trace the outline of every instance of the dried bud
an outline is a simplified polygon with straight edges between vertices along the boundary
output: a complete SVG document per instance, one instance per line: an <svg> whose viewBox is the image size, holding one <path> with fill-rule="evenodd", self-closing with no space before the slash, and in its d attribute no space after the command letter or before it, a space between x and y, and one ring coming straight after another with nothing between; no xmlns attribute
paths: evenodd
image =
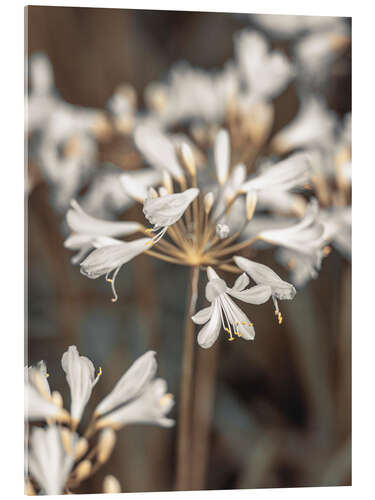
<svg viewBox="0 0 375 500"><path fill-rule="evenodd" d="M79 463L77 467L76 467L74 471L75 475L75 480L80 481L84 480L85 479L90 475L92 467L92 463L88 460L86 459Z"/></svg>
<svg viewBox="0 0 375 500"><path fill-rule="evenodd" d="M73 453L71 439L72 441L72 433L68 428L64 427L63 426L60 430L61 437L61 441L65 451L68 455L72 455Z"/></svg>
<svg viewBox="0 0 375 500"><path fill-rule="evenodd" d="M206 214L209 214L210 211L214 202L214 196L212 192L208 192L204 197L204 205Z"/></svg>
<svg viewBox="0 0 375 500"><path fill-rule="evenodd" d="M247 218L250 222L254 214L257 201L257 193L254 191L252 191L251 190L247 192L246 199L246 204Z"/></svg>
<svg viewBox="0 0 375 500"><path fill-rule="evenodd" d="M83 437L79 439L75 447L74 454L75 461L77 461L81 459L86 453L88 449L88 440Z"/></svg>
<svg viewBox="0 0 375 500"><path fill-rule="evenodd" d="M52 395L51 395L53 403L60 408L64 407L63 406L63 400L61 394L57 391L53 391Z"/></svg>
<svg viewBox="0 0 375 500"><path fill-rule="evenodd" d="M196 167L194 155L190 146L186 143L182 143L180 149L180 157L183 165L192 177L195 177L196 173Z"/></svg>
<svg viewBox="0 0 375 500"><path fill-rule="evenodd" d="M163 173L163 184L168 193L171 194L173 193L173 183L172 178L168 171L164 170Z"/></svg>
<svg viewBox="0 0 375 500"><path fill-rule="evenodd" d="M98 448L97 455L97 460L102 463L107 461L112 452L114 446L116 441L116 434L114 430L110 428L106 428L101 432L98 443L97 448Z"/></svg>
<svg viewBox="0 0 375 500"><path fill-rule="evenodd" d="M114 493L121 493L121 486L118 480L112 475L108 475L104 478L103 485L103 493L111 494Z"/></svg>

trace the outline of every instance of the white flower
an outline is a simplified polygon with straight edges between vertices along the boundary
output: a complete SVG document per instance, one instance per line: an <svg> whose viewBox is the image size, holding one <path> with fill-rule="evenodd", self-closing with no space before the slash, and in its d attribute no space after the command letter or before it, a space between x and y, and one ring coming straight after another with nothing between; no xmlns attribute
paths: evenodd
<svg viewBox="0 0 375 500"><path fill-rule="evenodd" d="M269 47L266 39L257 32L253 31L243 31L235 36L235 51L239 66L239 70L247 85L250 92L256 100L270 99L276 96L286 87L290 80L294 75L294 71L292 65L282 53L275 51L269 53Z"/></svg>
<svg viewBox="0 0 375 500"><path fill-rule="evenodd" d="M159 231L152 240L154 244L161 239L169 227L179 220L181 218L188 207L199 194L199 189L195 188L190 188L180 193L170 194L158 197L153 190L144 201L143 208L144 215L148 219L150 223L154 225L153 231Z"/></svg>
<svg viewBox="0 0 375 500"><path fill-rule="evenodd" d="M217 175L218 180L220 184L224 184L227 180L229 171L230 163L230 143L229 134L226 130L222 129L215 135L214 148L214 157Z"/></svg>
<svg viewBox="0 0 375 500"><path fill-rule="evenodd" d="M119 408L111 412L97 421L97 428L100 428L109 426L118 429L124 425L141 423L142 424L153 424L165 427L170 427L174 424L174 420L166 418L166 414L170 411L174 404L173 396L167 392L167 384L165 380L158 378L148 383L144 391L138 396Z"/></svg>
<svg viewBox="0 0 375 500"><path fill-rule="evenodd" d="M306 147L315 147L319 146L326 147L331 145L334 140L334 130L336 126L337 119L334 113L328 109L324 101L314 96L310 96L302 99L299 110L295 118L285 127L281 131L277 133L272 141L271 146L277 153L283 153L295 148Z"/></svg>
<svg viewBox="0 0 375 500"><path fill-rule="evenodd" d="M311 172L311 162L308 154L304 153L297 153L274 165L269 167L263 172L244 183L241 187L241 192L255 191L259 192L266 191L287 191L297 186L300 186L306 183Z"/></svg>
<svg viewBox="0 0 375 500"><path fill-rule="evenodd" d="M69 420L69 416L66 411L58 406L53 399L48 382L47 377L46 364L42 361L38 363L37 367L25 367L24 378L24 398L25 396L24 407L25 419L32 420L46 420L48 419Z"/></svg>
<svg viewBox="0 0 375 500"><path fill-rule="evenodd" d="M279 325L282 321L282 316L279 310L277 299L282 300L290 300L294 298L296 291L293 285L284 281L271 269L267 266L250 260L240 256L235 256L234 260L237 266L248 274L258 286L261 285L268 286L270 289L275 308L275 315L278 317Z"/></svg>
<svg viewBox="0 0 375 500"><path fill-rule="evenodd" d="M75 200L71 200L71 207L68 211L66 217L67 224L72 233L64 242L65 247L71 249L79 250L78 254L71 259L73 263L79 262L93 247L93 241L99 236L106 236L110 237L130 235L138 231L141 225L136 222L121 222L109 221L92 217L85 212Z"/></svg>
<svg viewBox="0 0 375 500"><path fill-rule="evenodd" d="M59 427L53 425L46 428L34 428L31 434L30 449L28 459L29 470L31 475L38 483L46 495L56 495L63 494L64 486L74 463L74 458L73 453L68 454L62 443L61 435L61 431ZM72 433L71 440L73 444L77 437Z"/></svg>
<svg viewBox="0 0 375 500"><path fill-rule="evenodd" d="M77 426L82 416L85 407L91 395L93 387L95 386L98 381L101 374L101 368L98 374L95 378L95 369L93 363L86 357L80 356L76 346L73 345L69 347L62 357L61 364L66 376L67 381L70 389L71 401L71 407L70 411L72 419L74 425Z"/></svg>
<svg viewBox="0 0 375 500"><path fill-rule="evenodd" d="M105 275L107 281L111 284L114 296L111 301L115 302L118 298L115 288L115 280L118 273L122 266L138 255L147 250L152 242L151 238L142 238L129 242L122 242L114 239L110 240L111 244L106 239L106 245L96 249L80 264L81 273L91 279L95 279L103 275ZM98 239L93 242L94 246L98 243L101 245L103 240ZM114 272L110 279L109 275L113 270Z"/></svg>
<svg viewBox="0 0 375 500"><path fill-rule="evenodd" d="M167 170L174 178L179 179L183 177L183 172L178 160L175 148L173 143L166 134L161 131L155 124L141 124L136 127L134 134L134 139L137 147L146 160L151 166L160 171Z"/></svg>
<svg viewBox="0 0 375 500"><path fill-rule="evenodd" d="M192 317L193 322L197 324L205 324L198 334L198 342L202 348L208 348L212 346L217 339L222 326L229 335L229 340L234 340L234 334L247 340L254 339L255 335L255 331L253 325L249 319L234 302L229 296L230 295L245 302L253 304L261 304L267 301L271 294L271 290L269 286L255 286L245 291L245 289L249 282L248 277L244 274L239 277L232 288L227 287L225 281L221 279L211 267L208 267L207 274L209 280L206 286L206 298L212 305L203 309Z"/></svg>
<svg viewBox="0 0 375 500"><path fill-rule="evenodd" d="M102 415L111 411L120 405L124 404L135 398L144 391L144 390L156 374L157 364L155 357L155 351L148 351L136 360L120 379L110 393L100 402L95 411L95 415Z"/></svg>
<svg viewBox="0 0 375 500"><path fill-rule="evenodd" d="M264 240L275 245L279 245L296 251L309 256L315 261L315 267L320 267L322 255L322 247L325 243L324 236L324 226L318 221L319 213L319 208L317 200L313 198L307 207L303 219L297 223L289 227L278 229L271 229L260 232L259 237Z"/></svg>

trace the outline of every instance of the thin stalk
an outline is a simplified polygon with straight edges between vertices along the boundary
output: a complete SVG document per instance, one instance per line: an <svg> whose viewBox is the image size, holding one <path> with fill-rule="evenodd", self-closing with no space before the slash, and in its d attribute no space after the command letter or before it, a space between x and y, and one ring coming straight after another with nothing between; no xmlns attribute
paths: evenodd
<svg viewBox="0 0 375 500"><path fill-rule="evenodd" d="M219 352L219 342L217 341L211 348L207 350L200 348L198 352L196 374L197 372L194 395L193 429L192 460L192 487L195 491L204 489L208 466L209 459L210 439L210 435L215 395L217 363Z"/></svg>
<svg viewBox="0 0 375 500"><path fill-rule="evenodd" d="M146 254L154 257L161 260L165 260L164 261L176 264L181 264L181 261L155 251L147 250L148 251L144 252Z"/></svg>
<svg viewBox="0 0 375 500"><path fill-rule="evenodd" d="M208 252L208 256L211 256L211 253L216 257L227 255L227 254L236 252L251 245L252 244L258 239L258 237L254 237L254 238L245 241L232 246L230 246L222 250L216 251L213 248L212 252Z"/></svg>
<svg viewBox="0 0 375 500"><path fill-rule="evenodd" d="M192 464L191 460L192 430L191 424L192 408L193 373L195 340L194 337L194 325L191 318L195 311L198 291L199 266L191 267L189 293L186 312L183 360L180 388L179 422L177 441L177 461L176 484L176 490L182 491L191 489L191 470Z"/></svg>

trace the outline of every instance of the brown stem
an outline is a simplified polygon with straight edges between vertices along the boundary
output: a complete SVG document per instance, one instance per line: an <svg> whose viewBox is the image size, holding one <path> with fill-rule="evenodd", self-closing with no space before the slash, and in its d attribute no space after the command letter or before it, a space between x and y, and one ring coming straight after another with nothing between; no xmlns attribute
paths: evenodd
<svg viewBox="0 0 375 500"><path fill-rule="evenodd" d="M192 444L192 488L195 490L204 490L209 460L210 435L215 395L215 385L217 369L217 362L219 350L219 342L216 342L209 350L199 348L197 359L196 378L194 394L194 401L193 422L192 431L193 435Z"/></svg>
<svg viewBox="0 0 375 500"><path fill-rule="evenodd" d="M185 329L183 362L180 387L180 403L178 424L179 422L177 441L177 461L176 484L176 490L182 491L191 489L191 447L192 443L191 436L192 399L193 379L194 351L195 344L194 340L194 325L190 317L194 314L197 298L197 292L199 276L199 266L191 267L190 276L190 281L189 296L186 311Z"/></svg>

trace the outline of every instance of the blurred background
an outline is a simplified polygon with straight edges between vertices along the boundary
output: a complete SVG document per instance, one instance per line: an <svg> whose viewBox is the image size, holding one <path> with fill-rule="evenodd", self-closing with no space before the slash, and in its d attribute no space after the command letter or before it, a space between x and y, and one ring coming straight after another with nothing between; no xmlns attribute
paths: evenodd
<svg viewBox="0 0 375 500"><path fill-rule="evenodd" d="M282 302L284 321L280 327L276 324L271 303L247 311L257 326L255 343L229 342L221 335L217 367L217 383L205 487L211 489L350 485L351 476L351 265L334 249L324 261L318 279L310 281L291 303ZM160 376L165 378L178 403L185 306L189 270L141 256L123 268L117 280L118 303L112 305L109 288L104 279L88 280L70 262L71 252L64 248L63 215L51 208L48 184L35 173L35 183L28 199L28 280L27 354L30 364L45 359L50 375L49 383L62 393L66 406L69 396L60 362L62 353L72 344L104 370L90 403L92 408L112 387L132 361L148 349L157 349ZM56 86L62 98L71 104L104 109L116 86L127 81L136 89L139 108L143 105L143 91L150 81L160 79L175 61L184 60L206 69L220 68L233 54L233 34L254 24L249 15L33 6L26 10L28 56L40 51L47 54L52 64ZM103 477L110 473L118 477L124 492L174 490L176 429L169 430L145 426L133 426L119 431L119 439L111 459L99 473L82 484L80 493L100 492ZM349 47L335 63L329 85L324 90L329 107L342 116L351 110L351 61ZM297 114L298 100L295 88L291 84L276 100L275 131ZM123 145L117 141L105 140L98 146L102 161L123 155ZM285 270L275 264L272 251L265 251L262 260L286 279ZM131 208L127 213L130 221L140 215ZM286 42L272 42L274 47L285 50ZM206 283L201 276L201 298ZM126 160L117 165L126 170Z"/></svg>

